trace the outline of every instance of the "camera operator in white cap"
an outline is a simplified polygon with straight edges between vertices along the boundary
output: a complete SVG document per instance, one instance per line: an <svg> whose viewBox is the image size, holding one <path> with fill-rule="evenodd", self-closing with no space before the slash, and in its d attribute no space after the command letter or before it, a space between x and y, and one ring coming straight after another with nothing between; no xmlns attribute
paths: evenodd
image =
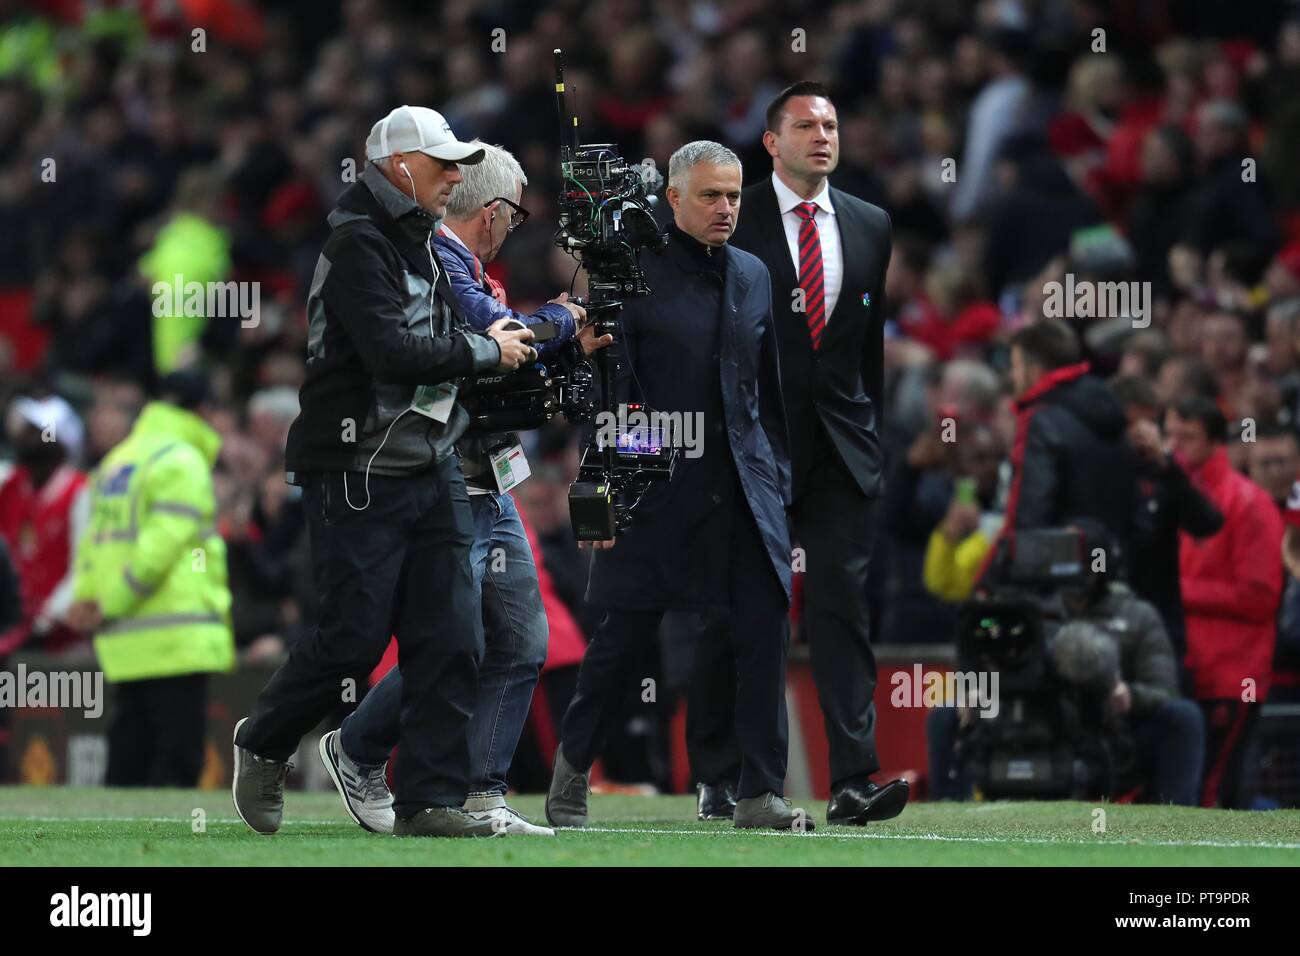
<svg viewBox="0 0 1300 956"><path fill-rule="evenodd" d="M474 703L485 639L469 561L475 523L455 446L470 418L456 400L461 378L487 370L512 371L536 357L531 329L508 330L502 320L481 333L470 326L431 245L459 176L458 165L482 161L483 148L458 141L439 112L403 105L375 124L366 142L367 165L359 181L340 194L308 296L308 359L298 415L289 432L285 456L288 481L302 486L321 608L318 628L302 637L260 695L251 715L236 726L234 801L242 820L257 833L274 834L282 823L284 780L300 741L337 703L344 680L374 668L394 632L399 640L404 680L394 803L397 836L492 836L491 821L464 812L471 772L468 722ZM350 781L356 788L373 788L383 781L368 778Z"/></svg>
<svg viewBox="0 0 1300 956"><path fill-rule="evenodd" d="M400 106L374 125L366 141L366 159L377 167L393 185L410 194L414 202L436 219L442 220L453 187L462 181L457 163L474 164L481 162L485 154L480 145L458 141L441 113L424 107Z"/></svg>

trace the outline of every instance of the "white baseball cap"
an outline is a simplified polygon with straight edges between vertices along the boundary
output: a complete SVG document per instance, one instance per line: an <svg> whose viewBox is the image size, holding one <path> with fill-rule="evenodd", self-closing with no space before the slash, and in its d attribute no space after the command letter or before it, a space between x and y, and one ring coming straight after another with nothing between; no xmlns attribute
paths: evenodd
<svg viewBox="0 0 1300 956"><path fill-rule="evenodd" d="M437 111L423 107L403 105L395 109L373 126L366 142L366 160L374 161L398 152L420 151L437 159L459 163L476 164L484 159L485 151L481 146L457 140L445 118Z"/></svg>
<svg viewBox="0 0 1300 956"><path fill-rule="evenodd" d="M10 409L11 420L17 418L42 431L48 428L51 432L51 438L65 446L69 459L75 460L79 457L84 441L84 426L80 418L69 403L60 396L53 395L40 399L24 396L16 397Z"/></svg>

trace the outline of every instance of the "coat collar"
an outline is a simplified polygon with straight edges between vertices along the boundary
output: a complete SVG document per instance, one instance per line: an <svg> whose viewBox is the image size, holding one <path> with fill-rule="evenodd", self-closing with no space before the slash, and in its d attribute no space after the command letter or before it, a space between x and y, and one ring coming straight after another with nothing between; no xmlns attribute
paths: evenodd
<svg viewBox="0 0 1300 956"><path fill-rule="evenodd" d="M672 222L668 225L669 246L674 252L678 261L685 267L693 271L703 273L711 272L725 278L729 256L728 246L711 247L689 235Z"/></svg>
<svg viewBox="0 0 1300 956"><path fill-rule="evenodd" d="M1179 464L1184 466L1198 486L1208 489L1216 488L1234 471L1224 446L1215 448L1208 458L1200 465L1194 468L1188 466L1185 460L1179 460Z"/></svg>
<svg viewBox="0 0 1300 956"><path fill-rule="evenodd" d="M1065 366L1043 374L1015 403L1015 407L1019 411L1038 400L1044 395L1061 384L1081 378L1089 372L1091 365L1087 362L1082 362L1074 365Z"/></svg>
<svg viewBox="0 0 1300 956"><path fill-rule="evenodd" d="M220 434L198 415L176 406L160 401L154 401L145 406L132 430L132 434L151 435L165 435L192 446L200 452L210 467L215 464L222 441Z"/></svg>
<svg viewBox="0 0 1300 956"><path fill-rule="evenodd" d="M729 303L742 301L752 281L749 271L738 266L737 252L729 243L715 249L710 253L705 245L682 231L673 222L668 225L669 242L662 254L667 255L683 271L693 275L714 272L722 278L724 309L729 309ZM719 267L715 270L710 268L715 260Z"/></svg>
<svg viewBox="0 0 1300 956"><path fill-rule="evenodd" d="M400 222L407 216L414 216L427 220L427 229L432 230L440 221L433 218L408 195L395 187L373 163L367 163L360 181L374 199L393 221Z"/></svg>
<svg viewBox="0 0 1300 956"><path fill-rule="evenodd" d="M485 271L481 262L458 235L444 223L435 232L433 241L441 256L450 255L454 256L462 262L474 278L476 283L483 284L483 278Z"/></svg>
<svg viewBox="0 0 1300 956"><path fill-rule="evenodd" d="M436 292L455 316L458 323L464 323L463 312L442 269L435 267L432 236L443 221L433 217L394 187L373 164L368 164L360 181L346 189L338 201L338 209L367 217L398 250L411 270L436 287Z"/></svg>
<svg viewBox="0 0 1300 956"><path fill-rule="evenodd" d="M742 267L737 257L739 251L726 244L716 249L710 257L704 245L680 230L673 223L668 226L669 240L667 247L660 254L668 257L681 272L696 277L710 272L709 264L712 257L720 257L720 268L714 273L721 278L721 307L724 329L730 330L736 319L740 303L744 301L752 281L752 271Z"/></svg>

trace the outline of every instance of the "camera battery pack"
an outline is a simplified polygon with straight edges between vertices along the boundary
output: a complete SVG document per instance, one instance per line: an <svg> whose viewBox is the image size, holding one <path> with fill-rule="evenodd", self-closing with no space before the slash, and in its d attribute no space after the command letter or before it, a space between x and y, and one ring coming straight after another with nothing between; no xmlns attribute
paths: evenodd
<svg viewBox="0 0 1300 956"><path fill-rule="evenodd" d="M611 488L607 482L585 482L579 481L572 484L569 491L569 507L572 526L577 540L596 541L610 540L616 537L616 522Z"/></svg>

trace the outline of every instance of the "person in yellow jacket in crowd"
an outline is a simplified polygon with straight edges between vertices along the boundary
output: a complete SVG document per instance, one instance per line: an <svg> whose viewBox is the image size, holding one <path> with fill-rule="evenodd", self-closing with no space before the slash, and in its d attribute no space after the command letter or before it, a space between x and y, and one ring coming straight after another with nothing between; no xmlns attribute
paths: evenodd
<svg viewBox="0 0 1300 956"><path fill-rule="evenodd" d="M115 708L109 738L108 785L195 787L203 765L208 674L232 671L235 664L225 546L214 526L216 504L211 474L222 439L204 418L212 407L208 382L201 373L186 370L162 378L161 399L145 406L127 439L110 451L91 478L91 520L76 552L73 605L68 620L79 629L94 632L95 651L106 679L115 685Z"/></svg>
<svg viewBox="0 0 1300 956"><path fill-rule="evenodd" d="M945 602L959 603L968 599L974 589L977 576L986 555L1000 531L1002 522L999 467L1002 459L1001 448L994 431L990 427L976 425L959 448L959 466L962 476L954 479L954 493L947 512L930 536L924 558L923 581L927 590Z"/></svg>

